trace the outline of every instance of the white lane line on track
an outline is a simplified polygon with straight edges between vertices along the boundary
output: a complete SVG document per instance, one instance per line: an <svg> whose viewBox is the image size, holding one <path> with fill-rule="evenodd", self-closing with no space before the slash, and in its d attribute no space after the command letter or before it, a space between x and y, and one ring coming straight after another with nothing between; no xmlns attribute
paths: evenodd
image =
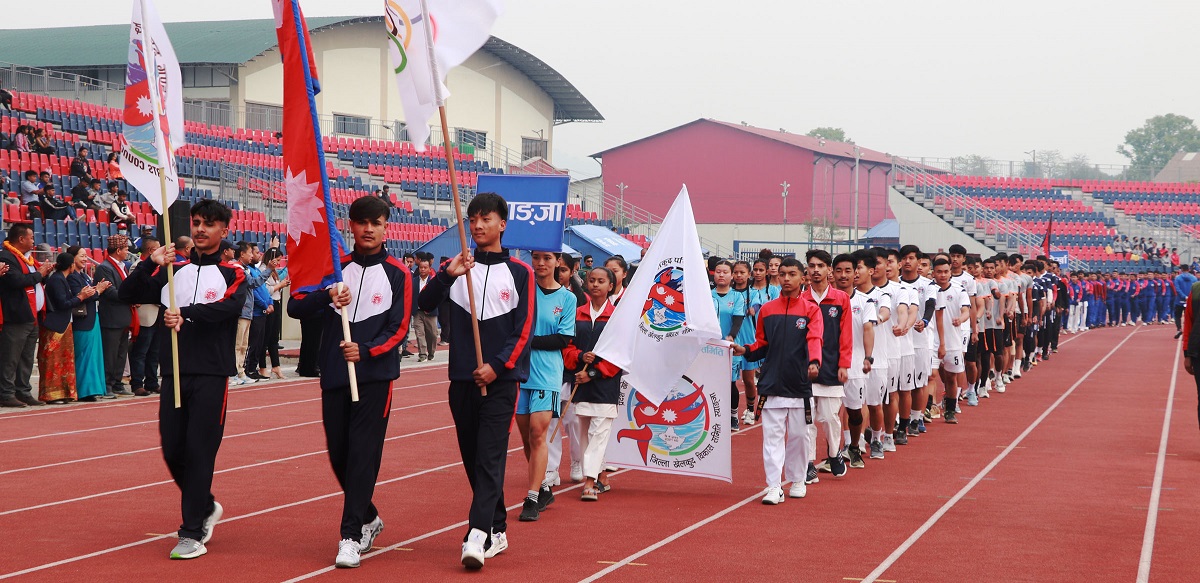
<svg viewBox="0 0 1200 583"><path fill-rule="evenodd" d="M83 429L34 435L0 441L0 444L10 443L52 437L72 435L83 433L157 423L158 419L151 419L142 421ZM257 410L321 400L320 397L307 399L297 400L229 410L227 413L233 413ZM448 384L447 380L393 388L393 391L416 389L431 386ZM145 402L159 403L157 399Z"/></svg>
<svg viewBox="0 0 1200 583"><path fill-rule="evenodd" d="M7 579L107 554L173 537L173 534L165 534L125 544L32 567L10 573L0 574L0 580ZM341 490L290 503L280 505L221 520L218 524L225 524L274 512L342 495ZM376 487L417 477L463 465L459 461L377 482ZM519 447L507 450L509 455L524 448Z"/></svg>
<svg viewBox="0 0 1200 583"><path fill-rule="evenodd" d="M156 451L161 451L159 446L126 451L52 463L35 466L0 471L0 476L16 473L44 469L85 462ZM223 442L235 438L255 435L317 424L323 422L319 420L298 423L223 436ZM447 403L446 399L431 402L392 408L391 412Z"/></svg>
<svg viewBox="0 0 1200 583"><path fill-rule="evenodd" d="M1171 420L1179 370L1179 365L1182 353L1182 343L1176 352L1164 418L1152 489L1148 508L1147 517L1136 580L1137 583L1148 583L1153 555L1153 549L1165 467L1165 461Z"/></svg>
<svg viewBox="0 0 1200 583"><path fill-rule="evenodd" d="M1139 331L1135 328L1073 384L1002 451L970 481L939 509L868 575L863 579L861 583L873 583L944 516L953 507L978 484L1063 402L1134 335Z"/></svg>
<svg viewBox="0 0 1200 583"><path fill-rule="evenodd" d="M164 480L156 482L91 494L83 496L4 511L0 512L0 516L4 516L50 507L108 496L173 483L173 480ZM326 449L315 451L228 468L215 471L214 475L247 469L304 458L326 453ZM386 438L384 442L423 435L452 428L453 424ZM412 408L426 405L417 405L404 408Z"/></svg>
<svg viewBox="0 0 1200 583"><path fill-rule="evenodd" d="M13 411L0 414L0 421L25 418L85 411L89 412L103 409L118 408L158 403L158 397L152 398L139 398L118 403L93 405L85 404L77 404L50 411L27 412ZM262 386L253 386L245 388L230 386L230 394L238 394L277 389L296 388L309 384L315 384L319 382L319 377L286 380L278 383L272 382ZM401 366L401 373L411 370L421 371L446 366L446 363L435 363L428 365ZM403 390L438 384L448 384L448 380L438 382L394 388L394 390Z"/></svg>

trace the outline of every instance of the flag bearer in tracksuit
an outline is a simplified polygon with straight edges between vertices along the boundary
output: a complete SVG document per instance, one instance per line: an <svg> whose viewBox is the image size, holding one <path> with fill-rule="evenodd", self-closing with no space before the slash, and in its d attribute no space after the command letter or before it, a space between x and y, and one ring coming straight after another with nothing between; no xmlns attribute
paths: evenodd
<svg viewBox="0 0 1200 583"><path fill-rule="evenodd" d="M175 310L162 310L155 326L166 328L157 334L161 354L171 354L171 337L165 329L176 329L178 336L181 408L175 408L172 358L162 360L163 381L159 411L159 428L164 459L181 493L182 524L178 532L178 542L170 554L171 559L191 559L202 555L224 510L211 493L215 460L223 435L229 377L237 375L233 348L239 317L247 296L243 269L231 262L221 262L221 242L227 235L232 212L216 200L206 199L193 205L190 212L193 247L189 259L174 264ZM166 263L175 257L173 245L160 248L131 272L119 292L120 301L130 304L169 304Z"/></svg>
<svg viewBox="0 0 1200 583"><path fill-rule="evenodd" d="M765 360L759 385L760 400L766 399L760 410L763 432L763 454L767 488L762 503L772 505L782 503L785 499L781 484L781 473L792 483L787 496L800 499L806 495L805 477L808 465L807 426L812 424L812 381L817 378L820 370L823 345L823 317L819 306L801 297L801 285L805 282L804 267L794 256L783 259L778 270L781 289L780 297L763 305L759 312L755 342L748 347L735 346L734 353L745 357L749 361Z"/></svg>
<svg viewBox="0 0 1200 583"><path fill-rule="evenodd" d="M336 568L352 568L360 565L360 554L369 550L384 524L372 500L381 462L391 403L392 382L399 377L400 350L407 336L412 308L411 274L402 262L388 254L384 246L390 206L378 197L361 197L351 204L348 215L354 240L353 253L340 259L344 285L331 285L328 290L294 295L288 306L288 316L301 320L315 316L323 319L323 331L319 352L323 422L330 463L344 494ZM355 366L359 399L354 403L350 395L349 366ZM343 339L340 309L345 307L350 323L350 342Z"/></svg>
<svg viewBox="0 0 1200 583"><path fill-rule="evenodd" d="M528 380L536 282L530 266L512 257L500 244L509 211L505 199L493 193L480 193L468 205L471 235L477 247L473 255L462 254L450 259L418 296L421 310L445 310L451 338L448 372L450 382L449 401L464 467L473 492L468 531L462 547L461 563L475 570L508 547L503 489L510 426L514 413L519 384ZM478 366L474 348L467 284L464 275L472 279L484 366Z"/></svg>

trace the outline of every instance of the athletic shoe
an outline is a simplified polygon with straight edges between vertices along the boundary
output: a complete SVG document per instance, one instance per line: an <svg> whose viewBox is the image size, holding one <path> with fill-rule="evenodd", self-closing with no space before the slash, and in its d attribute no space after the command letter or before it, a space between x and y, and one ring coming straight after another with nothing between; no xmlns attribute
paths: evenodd
<svg viewBox="0 0 1200 583"><path fill-rule="evenodd" d="M989 394L986 386L982 386L977 389L977 394L978 398L982 399L989 398Z"/></svg>
<svg viewBox="0 0 1200 583"><path fill-rule="evenodd" d="M731 417L730 427L732 432L738 432L740 429L738 416L736 414Z"/></svg>
<svg viewBox="0 0 1200 583"><path fill-rule="evenodd" d="M1006 385L1004 382L1000 382L1000 379L997 379L997 381L994 385L996 392L1000 393L1004 393L1006 389Z"/></svg>
<svg viewBox="0 0 1200 583"><path fill-rule="evenodd" d="M484 542L487 540L488 534L478 529L471 529L466 541L462 545L461 564L470 569L479 569L484 566L485 556Z"/></svg>
<svg viewBox="0 0 1200 583"><path fill-rule="evenodd" d="M805 498L807 491L806 485L801 483L793 483L791 487L789 488L788 497L793 498Z"/></svg>
<svg viewBox="0 0 1200 583"><path fill-rule="evenodd" d="M885 459L883 445L880 441L876 440L870 443L870 453L869 455L871 459Z"/></svg>
<svg viewBox="0 0 1200 583"><path fill-rule="evenodd" d="M372 548L374 539L381 533L384 528L384 523L379 515L374 520L362 526L362 536L359 542L359 551L363 553L367 552Z"/></svg>
<svg viewBox="0 0 1200 583"><path fill-rule="evenodd" d="M603 467L603 471L608 472L614 472L618 471L619 468L613 465L607 464Z"/></svg>
<svg viewBox="0 0 1200 583"><path fill-rule="evenodd" d="M583 470L581 462L576 461L572 461L570 468L570 478L572 482L578 483L584 480Z"/></svg>
<svg viewBox="0 0 1200 583"><path fill-rule="evenodd" d="M204 533L200 543L205 544L211 540L215 526L222 516L223 514L223 508L219 502L213 501L214 506L213 510L203 523Z"/></svg>
<svg viewBox="0 0 1200 583"><path fill-rule="evenodd" d="M538 511L543 511L551 504L555 501L554 495L549 486L543 485L539 493L538 504Z"/></svg>
<svg viewBox="0 0 1200 583"><path fill-rule="evenodd" d="M847 471L847 467L845 462L839 455L828 459L831 468L831 472L834 477L841 477L845 475Z"/></svg>
<svg viewBox="0 0 1200 583"><path fill-rule="evenodd" d="M206 554L207 550L202 542L189 538L181 538L173 549L170 554L170 559L179 560L191 559L199 557Z"/></svg>
<svg viewBox="0 0 1200 583"><path fill-rule="evenodd" d="M925 422L932 422L934 418L934 407L931 406L925 409L923 413L923 417Z"/></svg>
<svg viewBox="0 0 1200 583"><path fill-rule="evenodd" d="M917 421L918 430L921 435L927 432L927 429L925 424L925 420L922 419ZM932 419L929 420L932 422Z"/></svg>
<svg viewBox="0 0 1200 583"><path fill-rule="evenodd" d="M816 468L811 461L808 466L804 485L818 483L819 479Z"/></svg>
<svg viewBox="0 0 1200 583"><path fill-rule="evenodd" d="M831 468L828 458L819 462L818 461L815 465L810 462L810 467L815 467L818 472L831 473Z"/></svg>
<svg viewBox="0 0 1200 583"><path fill-rule="evenodd" d="M862 457L862 452L856 447L852 447L848 449L849 467L858 469L861 468L865 468L865 463Z"/></svg>
<svg viewBox="0 0 1200 583"><path fill-rule="evenodd" d="M896 448L893 435L884 435L882 439L881 448L883 452L897 452Z"/></svg>
<svg viewBox="0 0 1200 583"><path fill-rule="evenodd" d="M919 436L921 432L920 432L918 420L910 420L907 430L907 436Z"/></svg>
<svg viewBox="0 0 1200 583"><path fill-rule="evenodd" d="M561 485L561 481L560 477L557 472L552 472L548 471L545 475L543 482L543 487L557 486Z"/></svg>
<svg viewBox="0 0 1200 583"><path fill-rule="evenodd" d="M499 554L503 553L509 546L505 532L491 534L491 544L485 552L485 558L492 558Z"/></svg>
<svg viewBox="0 0 1200 583"><path fill-rule="evenodd" d="M351 539L342 539L339 543L339 549L335 561L335 567L340 568L356 568L360 566L360 553L359 542Z"/></svg>
<svg viewBox="0 0 1200 583"><path fill-rule="evenodd" d="M755 416L752 410L748 409L743 413L742 419L742 423L747 426L752 426L755 422Z"/></svg>
<svg viewBox="0 0 1200 583"><path fill-rule="evenodd" d="M762 500L762 504L767 505L778 505L785 501L783 490L778 487L772 487L767 489L765 494Z"/></svg>
<svg viewBox="0 0 1200 583"><path fill-rule="evenodd" d="M935 419L942 418L942 405L935 403L931 411L931 419L926 420L931 422Z"/></svg>
<svg viewBox="0 0 1200 583"><path fill-rule="evenodd" d="M967 403L970 406L978 406L979 402L978 397L975 391L971 390L966 393Z"/></svg>
<svg viewBox="0 0 1200 583"><path fill-rule="evenodd" d="M898 429L893 433L893 442L897 445L908 445L908 440L906 432Z"/></svg>
<svg viewBox="0 0 1200 583"><path fill-rule="evenodd" d="M838 457L843 460L849 460L849 447L844 445L838 453Z"/></svg>
<svg viewBox="0 0 1200 583"><path fill-rule="evenodd" d="M1177 332L1174 336L1175 339L1179 339L1181 337L1182 333L1182 331L1177 331Z"/></svg>
<svg viewBox="0 0 1200 583"><path fill-rule="evenodd" d="M420 355L418 359L418 362L425 362L427 359L428 358L424 355Z"/></svg>
<svg viewBox="0 0 1200 583"><path fill-rule="evenodd" d="M539 520L539 502L529 498L525 498L519 517L519 521L524 522L531 522Z"/></svg>
<svg viewBox="0 0 1200 583"><path fill-rule="evenodd" d="M950 424L956 424L958 423L955 412L949 409L944 416L945 423Z"/></svg>

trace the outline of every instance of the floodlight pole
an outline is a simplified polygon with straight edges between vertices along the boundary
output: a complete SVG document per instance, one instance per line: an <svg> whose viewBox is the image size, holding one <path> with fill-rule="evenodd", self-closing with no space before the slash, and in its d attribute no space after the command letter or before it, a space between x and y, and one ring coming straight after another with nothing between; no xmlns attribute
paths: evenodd
<svg viewBox="0 0 1200 583"><path fill-rule="evenodd" d="M785 179L781 184L782 189L783 209L783 239L787 240L786 230L788 217L787 212L787 207L786 205L788 193L788 189L790 185Z"/></svg>
<svg viewBox="0 0 1200 583"><path fill-rule="evenodd" d="M857 144L854 147L855 159L853 189L853 197L854 231L856 244L861 238L859 232L859 167L861 156L861 149Z"/></svg>

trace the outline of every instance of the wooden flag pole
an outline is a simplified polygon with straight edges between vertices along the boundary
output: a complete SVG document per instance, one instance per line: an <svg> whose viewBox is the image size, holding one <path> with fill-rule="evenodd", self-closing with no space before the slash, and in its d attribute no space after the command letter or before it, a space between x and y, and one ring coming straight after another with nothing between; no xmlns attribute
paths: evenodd
<svg viewBox="0 0 1200 583"><path fill-rule="evenodd" d="M458 188L458 183L449 132L446 110L444 105L440 105L439 110L445 154L448 165L448 173L452 192L451 197L453 201L459 232L460 244L464 258L469 251L466 234L467 226L464 219ZM482 353L478 318L476 311L475 296L471 274L467 272L466 277L466 283L470 307L472 331L478 369L485 365ZM481 394L486 397L487 393L486 387L481 387Z"/></svg>
<svg viewBox="0 0 1200 583"><path fill-rule="evenodd" d="M171 350L174 404L175 409L181 408L180 376L179 367L178 334L177 328L171 327ZM167 182L164 167L158 166L163 214L164 235L167 246L173 243L168 212L168 205ZM167 271L167 281L169 297L169 310L173 312L177 311L177 306L173 276L174 252L172 252L172 256L168 258Z"/></svg>
<svg viewBox="0 0 1200 583"><path fill-rule="evenodd" d="M347 361L348 369L348 375L352 402L359 402L359 396L356 373L356 367L355 363ZM339 310L341 317L343 336L346 343L352 342L348 312L344 305ZM339 295L345 288L344 282L337 282Z"/></svg>

